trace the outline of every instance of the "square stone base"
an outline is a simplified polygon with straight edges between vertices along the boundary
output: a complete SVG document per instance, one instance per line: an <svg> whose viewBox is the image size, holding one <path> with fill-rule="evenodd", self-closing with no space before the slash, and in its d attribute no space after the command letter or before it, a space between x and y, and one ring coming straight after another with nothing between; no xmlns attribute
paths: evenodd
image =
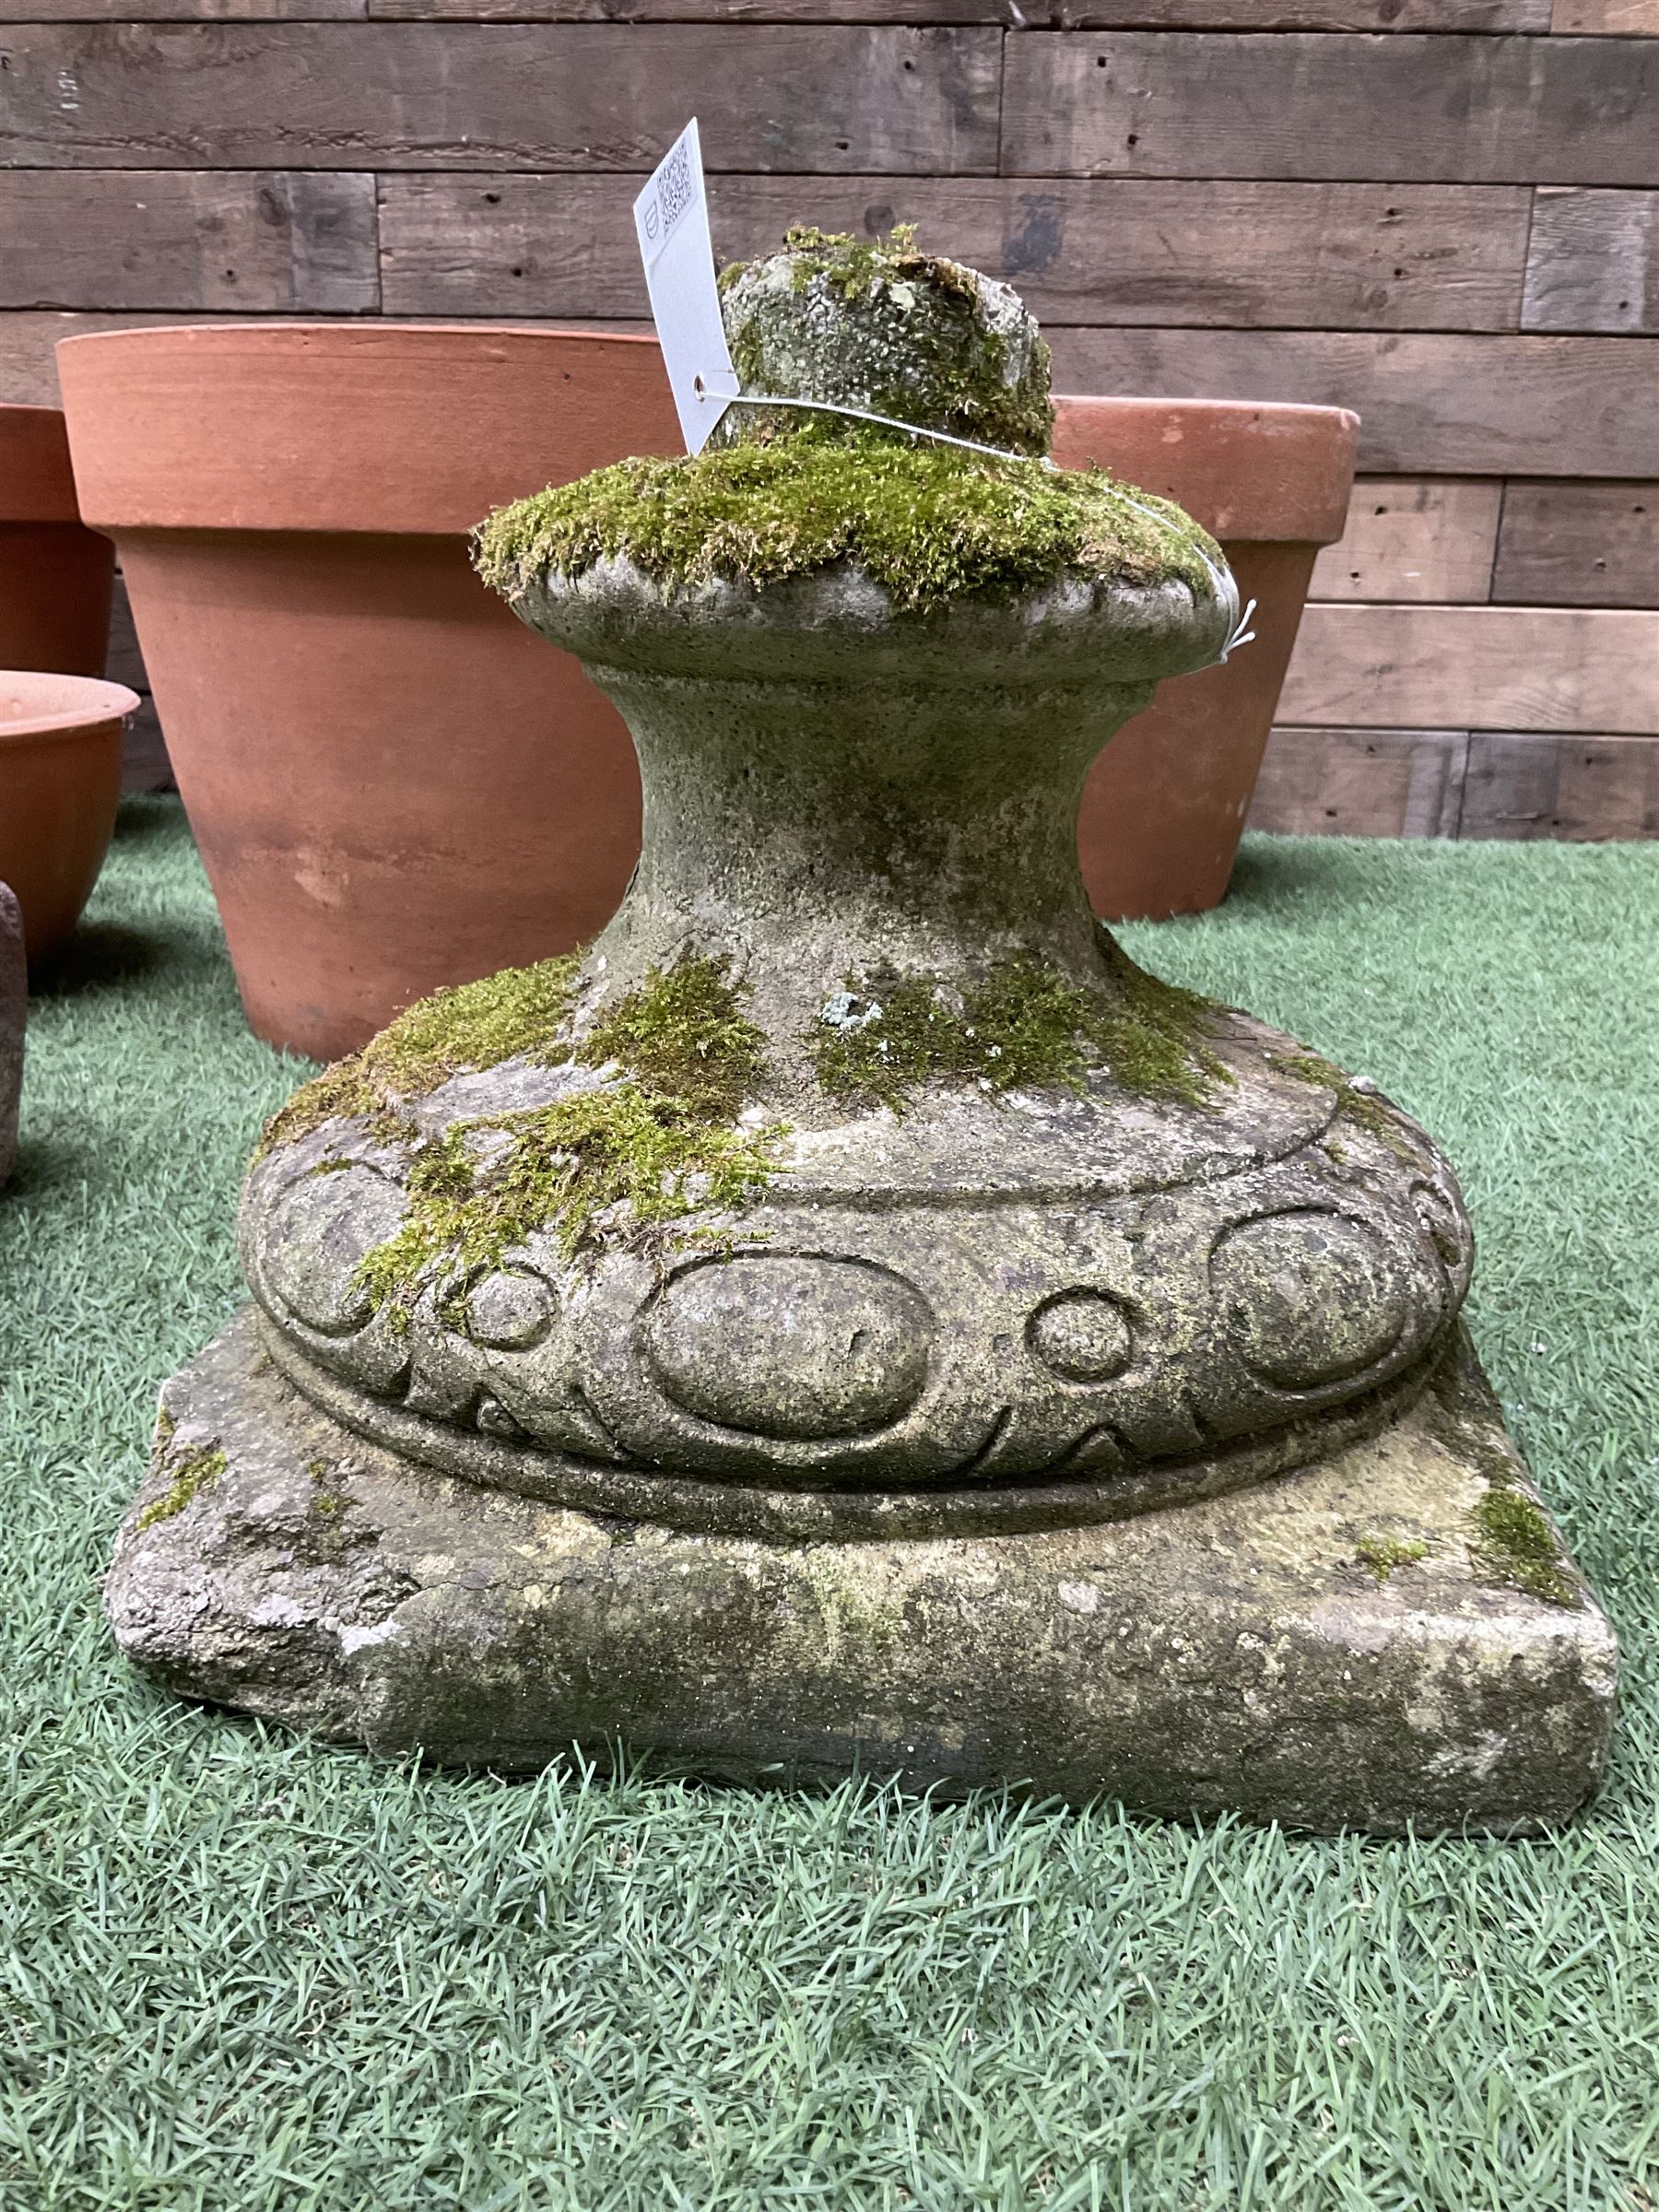
<svg viewBox="0 0 1659 2212"><path fill-rule="evenodd" d="M618 1741L694 1773L783 1783L864 1771L950 1792L1002 1783L1077 1802L1105 1792L1146 1811L1241 1815L1309 1828L1536 1830L1569 1818L1598 1784L1613 1714L1618 1648L1611 1630L1535 1498L1467 1343L1412 1412L1382 1436L1301 1471L1222 1499L1089 1528L994 1537L793 1546L608 1522L469 1485L398 1459L324 1417L275 1372L247 1311L165 1387L156 1465L120 1534L105 1599L119 1642L134 1661L172 1689L394 1754L530 1770L578 1745L601 1757Z"/></svg>

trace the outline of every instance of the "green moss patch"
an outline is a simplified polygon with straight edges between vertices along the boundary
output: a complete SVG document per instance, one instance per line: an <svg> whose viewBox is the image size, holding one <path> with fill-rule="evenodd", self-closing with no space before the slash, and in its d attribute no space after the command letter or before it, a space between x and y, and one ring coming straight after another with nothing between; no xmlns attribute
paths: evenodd
<svg viewBox="0 0 1659 2212"><path fill-rule="evenodd" d="M727 962L694 956L681 959L668 970L652 967L642 983L600 1017L575 1055L594 1066L616 1060L652 1093L677 1099L706 1117L732 1118L758 1088L766 1067L766 1039L743 1014Z"/></svg>
<svg viewBox="0 0 1659 2212"><path fill-rule="evenodd" d="M468 984L441 990L414 1004L372 1039L360 1052L333 1065L304 1087L265 1124L256 1157L305 1135L330 1119L341 1116L395 1120L401 1107L459 1073L487 1069L516 1055L552 1053L569 1002L580 956L571 954L524 968L511 968Z"/></svg>
<svg viewBox="0 0 1659 2212"><path fill-rule="evenodd" d="M1583 1604L1582 1593L1562 1564L1559 1544L1550 1523L1538 1504L1513 1482L1491 1485L1471 1511L1475 1535L1471 1550L1476 1568L1485 1578L1523 1591L1541 1601L1565 1608L1578 1608Z"/></svg>
<svg viewBox="0 0 1659 2212"><path fill-rule="evenodd" d="M435 1264L457 1283L495 1265L530 1234L552 1226L567 1256L597 1241L597 1221L626 1202L630 1235L700 1209L725 1210L750 1202L769 1180L775 1127L745 1134L710 1122L691 1101L653 1093L627 1081L576 1094L546 1108L455 1124L422 1150L410 1174L410 1213L397 1235L365 1256L357 1273L377 1307L394 1300L406 1309ZM508 1141L480 1160L474 1146L494 1133Z"/></svg>
<svg viewBox="0 0 1659 2212"><path fill-rule="evenodd" d="M721 579L762 587L854 561L907 609L935 606L955 598L1011 599L1069 572L1142 583L1178 578L1198 597L1215 590L1206 558L1220 566L1220 550L1177 506L1146 494L1129 494L1102 471L1061 472L1038 460L994 461L948 449L895 442L879 433L833 442L803 432L769 444L735 446L673 459L634 458L495 512L476 533L476 563L486 582L513 600L554 571L577 575L606 558L624 558L665 587L694 586Z"/></svg>
<svg viewBox="0 0 1659 2212"><path fill-rule="evenodd" d="M601 1241L601 1230L632 1236L698 1210L726 1211L751 1201L769 1181L780 1124L747 1132L729 1125L766 1075L764 1034L742 1014L739 994L725 962L691 956L666 971L655 968L601 1018L571 1055L586 1065L618 1067L621 1078L539 1108L455 1123L419 1150L409 1174L410 1212L396 1235L367 1254L356 1273L377 1308L391 1302L406 1313L421 1286L437 1270L445 1279L444 1296L457 1312L465 1285L530 1235L551 1225L567 1257Z"/></svg>
<svg viewBox="0 0 1659 2212"><path fill-rule="evenodd" d="M224 1472L228 1463L224 1450L216 1443L183 1452L171 1465L169 1489L140 1511L135 1526L144 1530L182 1512L197 1496L216 1483ZM169 1429L163 1449L171 1442L172 1431Z"/></svg>
<svg viewBox="0 0 1659 2212"><path fill-rule="evenodd" d="M974 1085L996 1094L1018 1088L1060 1088L1082 1094L1090 1070L1104 1068L1123 1088L1137 1094L1203 1106L1229 1073L1204 1041L1205 1027L1218 1010L1212 1001L1166 983L1140 970L1103 930L1100 942L1114 989L1110 996L1082 989L1033 956L1018 956L995 966L982 982L959 995L930 976L865 980L849 978L846 990L832 998L805 1038L821 1087L842 1105L904 1112L918 1088L928 1083Z"/></svg>
<svg viewBox="0 0 1659 2212"><path fill-rule="evenodd" d="M918 251L916 225L896 224L887 238L862 240L850 233L827 232L813 225L793 225L785 233L782 250L793 257L789 283L795 293L808 292L817 279L848 305L881 288L926 281L974 306L979 296L971 274L958 265ZM722 287L728 290L746 265L739 264L721 272Z"/></svg>
<svg viewBox="0 0 1659 2212"><path fill-rule="evenodd" d="M1418 1562L1427 1556L1428 1546L1420 1540L1403 1540L1378 1535L1361 1536L1356 1547L1357 1557L1379 1584L1385 1583L1395 1570L1402 1566Z"/></svg>

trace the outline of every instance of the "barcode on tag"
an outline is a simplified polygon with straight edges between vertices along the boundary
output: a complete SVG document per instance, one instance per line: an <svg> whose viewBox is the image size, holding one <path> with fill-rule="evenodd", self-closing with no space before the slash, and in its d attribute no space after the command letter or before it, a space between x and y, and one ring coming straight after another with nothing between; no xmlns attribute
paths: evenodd
<svg viewBox="0 0 1659 2212"><path fill-rule="evenodd" d="M688 451L699 453L738 386L725 338L715 276L697 123L694 118L670 148L634 203L636 227L654 321Z"/></svg>
<svg viewBox="0 0 1659 2212"><path fill-rule="evenodd" d="M665 158L654 179L665 243L680 218L694 206L698 196L692 182L688 146L683 136Z"/></svg>

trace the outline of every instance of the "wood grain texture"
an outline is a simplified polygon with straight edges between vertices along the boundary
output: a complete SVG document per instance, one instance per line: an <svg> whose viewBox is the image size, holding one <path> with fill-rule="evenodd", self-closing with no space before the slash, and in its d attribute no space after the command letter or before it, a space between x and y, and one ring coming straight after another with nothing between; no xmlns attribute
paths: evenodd
<svg viewBox="0 0 1659 2212"><path fill-rule="evenodd" d="M1017 27L1021 12L1011 0L368 0L368 14L376 20L507 20L584 23L725 23L730 25L835 23L886 25ZM1032 0L1032 8L1047 22L1050 10Z"/></svg>
<svg viewBox="0 0 1659 2212"><path fill-rule="evenodd" d="M1502 492L1500 481L1477 478L1361 478L1355 485L1343 540L1322 550L1316 561L1310 594L1316 601L1482 603L1489 596Z"/></svg>
<svg viewBox="0 0 1659 2212"><path fill-rule="evenodd" d="M511 15L520 19L578 21L847 21L1001 25L1012 30L1112 28L1194 29L1418 31L1542 31L1549 29L1549 0L369 0L371 15L378 18L486 18Z"/></svg>
<svg viewBox="0 0 1659 2212"><path fill-rule="evenodd" d="M0 307L372 312L380 304L375 178L342 172L19 171L0 171Z"/></svg>
<svg viewBox="0 0 1659 2212"><path fill-rule="evenodd" d="M1538 32L1549 29L1550 0L1058 0L1041 16L1028 6L1025 12L1031 26L1056 29L1142 29L1405 32Z"/></svg>
<svg viewBox="0 0 1659 2212"><path fill-rule="evenodd" d="M1470 839L1558 839L1577 841L1659 838L1659 738L1624 735L1547 736L1519 733L1476 734L1470 740L1460 834Z"/></svg>
<svg viewBox="0 0 1659 2212"><path fill-rule="evenodd" d="M710 168L747 171L948 174L995 171L1000 33L993 29L753 27L735 46L718 26L330 23L27 26L0 32L0 164L79 168L255 168L649 171L691 112L699 115Z"/></svg>
<svg viewBox="0 0 1659 2212"><path fill-rule="evenodd" d="M1659 332L1659 192L1606 191L1545 186L1537 190L1526 267L1523 327L1529 330L1642 333Z"/></svg>
<svg viewBox="0 0 1659 2212"><path fill-rule="evenodd" d="M320 20L363 20L367 15L367 0L0 0L0 24L70 22Z"/></svg>
<svg viewBox="0 0 1659 2212"><path fill-rule="evenodd" d="M1271 734L1247 820L1247 828L1284 833L1403 837L1455 837L1458 833L1468 738L1466 732L1430 729L1375 731L1277 727Z"/></svg>
<svg viewBox="0 0 1659 2212"><path fill-rule="evenodd" d="M272 20L332 19L518 21L584 23L862 23L875 25L995 26L1016 30L1112 28L1194 29L1469 32L1537 32L1549 29L1550 0L0 0L0 21Z"/></svg>
<svg viewBox="0 0 1659 2212"><path fill-rule="evenodd" d="M1659 607L1659 481L1558 483L1520 480L1505 486L1491 596L1496 600L1519 603Z"/></svg>
<svg viewBox="0 0 1659 2212"><path fill-rule="evenodd" d="M1287 400L1350 406L1361 414L1360 467L1374 474L1541 475L1651 477L1659 472L1659 410L1654 404L1654 354L1646 339L1628 338L1050 327L1057 388L1063 391Z"/></svg>
<svg viewBox="0 0 1659 2212"><path fill-rule="evenodd" d="M272 20L330 19L521 21L605 23L846 24L1002 27L1011 29L1124 29L1430 32L1537 32L1549 29L1550 0L0 0L0 21Z"/></svg>
<svg viewBox="0 0 1659 2212"><path fill-rule="evenodd" d="M1659 0L1554 0L1551 29L1560 34L1606 36L1659 36Z"/></svg>
<svg viewBox="0 0 1659 2212"><path fill-rule="evenodd" d="M1602 734L1659 734L1659 612L1494 606L1324 606L1307 607L1278 709L1278 720L1287 725L1389 728L1448 725L1477 731L1573 731L1586 724Z"/></svg>
<svg viewBox="0 0 1659 2212"><path fill-rule="evenodd" d="M1659 45L1633 39L1621 50L1566 38L1396 35L1362 39L1317 33L1240 34L1103 32L1098 35L1040 33L1010 39L1006 54L1002 170L1012 174L1115 174L1642 185L1659 184Z"/></svg>
<svg viewBox="0 0 1659 2212"><path fill-rule="evenodd" d="M871 237L905 219L973 265L1011 280L1043 322L1269 324L1484 329L1513 326L1526 248L1529 194L1515 188L1054 181L724 177L711 180L711 216L720 259L747 257L776 246L792 219ZM403 313L637 313L646 303L630 211L632 179L499 175L388 176L381 192L386 312Z"/></svg>

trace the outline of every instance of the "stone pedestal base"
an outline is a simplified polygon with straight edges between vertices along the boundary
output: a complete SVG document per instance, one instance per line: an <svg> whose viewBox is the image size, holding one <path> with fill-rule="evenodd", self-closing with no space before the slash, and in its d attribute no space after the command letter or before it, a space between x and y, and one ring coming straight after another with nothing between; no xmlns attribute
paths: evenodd
<svg viewBox="0 0 1659 2212"><path fill-rule="evenodd" d="M404 1463L320 1413L275 1372L247 1312L165 1387L156 1467L123 1528L106 1592L123 1650L171 1689L387 1751L524 1771L580 1745L601 1755L618 1740L700 1774L785 1783L862 1770L948 1791L1004 1782L1077 1801L1105 1792L1147 1811L1241 1814L1318 1830L1470 1827L1521 1833L1567 1818L1597 1785L1613 1716L1615 1636L1535 1498L1467 1344L1415 1407L1384 1433L1317 1465L1227 1497L1095 1527L996 1537L790 1546L602 1520L483 1488Z"/></svg>

